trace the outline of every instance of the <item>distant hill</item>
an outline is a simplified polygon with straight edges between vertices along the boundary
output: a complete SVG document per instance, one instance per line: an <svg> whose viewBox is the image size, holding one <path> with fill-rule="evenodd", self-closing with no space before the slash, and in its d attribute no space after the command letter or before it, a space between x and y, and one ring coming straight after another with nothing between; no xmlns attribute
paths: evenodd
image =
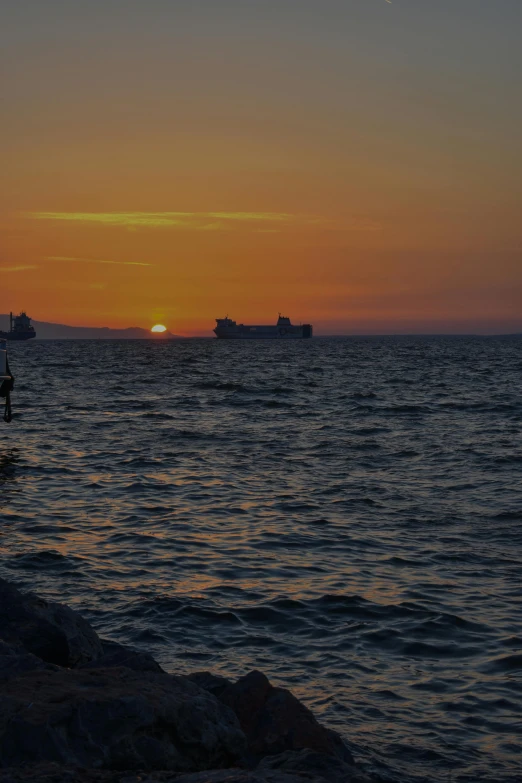
<svg viewBox="0 0 522 783"><path fill-rule="evenodd" d="M36 331L37 339L115 339L119 340L128 339L183 339L178 335L173 334L168 331L158 335L152 335L149 330L138 327L131 327L123 329L113 329L106 327L96 328L71 326L33 320L32 323ZM8 331L9 327L9 315L0 314L0 330Z"/></svg>

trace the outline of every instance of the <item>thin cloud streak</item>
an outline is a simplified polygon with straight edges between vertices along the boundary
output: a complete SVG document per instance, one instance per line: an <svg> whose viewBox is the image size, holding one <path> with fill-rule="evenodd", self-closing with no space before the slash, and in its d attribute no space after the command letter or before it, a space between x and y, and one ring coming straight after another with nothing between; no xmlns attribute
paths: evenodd
<svg viewBox="0 0 522 783"><path fill-rule="evenodd" d="M74 257L48 256L44 258L47 261L66 262L89 263L95 264L116 265L139 266L148 267L153 266L153 264L142 262L138 262L118 261L102 259L90 259Z"/></svg>
<svg viewBox="0 0 522 783"><path fill-rule="evenodd" d="M81 223L92 223L104 225L134 227L138 226L151 227L172 227L205 230L209 219L243 223L264 221L269 222L288 222L305 223L318 219L295 216L284 213L271 213L233 212L229 213L213 212L196 213L192 212L120 212L95 213L86 212L30 212L22 214L27 218L44 221L63 221Z"/></svg>
<svg viewBox="0 0 522 783"><path fill-rule="evenodd" d="M10 267L0 266L0 272L19 272L23 271L34 270L39 267L35 265L21 265L19 266L12 266Z"/></svg>
<svg viewBox="0 0 522 783"><path fill-rule="evenodd" d="M266 221L283 222L302 221L307 222L311 219L304 216L293 215L286 213L266 213L236 212L232 213L220 212L212 212L210 213L204 213L209 217L228 220L239 221ZM196 212L194 216L198 216Z"/></svg>
<svg viewBox="0 0 522 783"><path fill-rule="evenodd" d="M197 231L231 231L234 227L259 232L258 226L264 224L269 226L266 230L270 232L270 223L278 231L285 229L321 229L329 231L380 231L382 225L367 217L341 216L334 220L318 215L302 215L286 213L258 212L107 212L100 213L88 212L27 212L21 214L28 219L42 221L60 221L124 227L130 230L138 227L151 228L173 228Z"/></svg>

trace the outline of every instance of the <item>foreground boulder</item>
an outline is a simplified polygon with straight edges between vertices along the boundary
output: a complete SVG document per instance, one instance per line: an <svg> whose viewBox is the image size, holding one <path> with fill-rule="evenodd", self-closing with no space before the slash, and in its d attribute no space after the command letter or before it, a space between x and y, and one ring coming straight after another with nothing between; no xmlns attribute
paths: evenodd
<svg viewBox="0 0 522 783"><path fill-rule="evenodd" d="M0 732L0 768L46 761L91 768L168 770L186 772L233 766L244 754L245 740L234 714L212 696L181 677L149 672L135 672L121 667L95 670L30 672L3 684L1 691Z"/></svg>
<svg viewBox="0 0 522 783"><path fill-rule="evenodd" d="M353 758L341 739L336 733L321 726L308 708L286 689L272 686L266 676L258 671L254 671L233 683L205 672L193 675L191 679L215 694L217 698L234 711L246 736L249 753L255 760L287 751L296 751L308 749L324 754L336 757L349 764L353 764Z"/></svg>
<svg viewBox="0 0 522 783"><path fill-rule="evenodd" d="M66 667L72 667L95 659L101 655L103 650L101 641L88 622L76 612L63 605L43 600L31 593L22 594L18 589L4 580L0 578L0 639L10 644L20 645L29 653L48 663Z"/></svg>
<svg viewBox="0 0 522 783"><path fill-rule="evenodd" d="M232 681L222 676L216 675L207 671L195 672L188 675L188 679L200 687L216 696L219 699L225 690L232 685Z"/></svg>
<svg viewBox="0 0 522 783"><path fill-rule="evenodd" d="M134 773L126 771L120 772L97 770L90 770L52 765L38 765L21 769L13 768L5 770L0 770L0 783L306 783L311 781L310 777L290 775L286 773L269 771L257 771L251 772L238 769L233 769L204 772L180 776L175 773L163 772L144 772ZM328 783L321 778L313 778L314 783Z"/></svg>
<svg viewBox="0 0 522 783"><path fill-rule="evenodd" d="M25 650L21 645L13 644L8 644L0 639L0 685L8 679L15 678L28 671L47 670L58 670L58 667L48 664Z"/></svg>
<svg viewBox="0 0 522 783"><path fill-rule="evenodd" d="M299 751L287 751L281 755L267 757L261 761L256 771L267 775L269 771L277 771L295 775L300 775L315 781L325 780L329 783L371 783L370 778L352 764L334 756L307 749Z"/></svg>
<svg viewBox="0 0 522 783"><path fill-rule="evenodd" d="M185 677L166 674L151 655L110 641L100 640L87 621L67 607L24 593L0 578L0 783L202 783L370 783L367 777L355 767L352 756L340 736L320 725L310 711L285 689L272 686L266 676L256 670L235 682L204 671Z"/></svg>
<svg viewBox="0 0 522 783"><path fill-rule="evenodd" d="M123 667L131 669L135 671L148 672L166 673L162 668L149 653L145 653L115 642L106 640L102 640L102 651L100 656L95 659L82 664L79 668L102 668Z"/></svg>
<svg viewBox="0 0 522 783"><path fill-rule="evenodd" d="M52 765L38 765L21 769L12 768L0 771L0 783L308 783L312 780L316 783L328 783L323 779L271 771L246 771L238 769L232 769L203 772L181 776L171 772L150 772L140 771L136 773L125 771L118 772L101 770L90 770Z"/></svg>
<svg viewBox="0 0 522 783"><path fill-rule="evenodd" d="M305 783L313 780L316 783L328 783L324 779L318 778L302 777L304 776L271 771L270 770L262 771L257 769L251 772L232 769L230 770L214 771L210 773L201 773L194 775L184 775L178 778L174 783Z"/></svg>

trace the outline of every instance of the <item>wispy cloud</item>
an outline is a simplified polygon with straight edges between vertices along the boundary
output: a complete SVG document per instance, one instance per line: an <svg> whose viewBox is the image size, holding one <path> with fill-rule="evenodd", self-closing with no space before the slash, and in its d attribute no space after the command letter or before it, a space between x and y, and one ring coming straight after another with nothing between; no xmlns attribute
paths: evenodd
<svg viewBox="0 0 522 783"><path fill-rule="evenodd" d="M199 226L199 230L204 231L222 231L230 228L226 226L220 221L214 222Z"/></svg>
<svg viewBox="0 0 522 783"><path fill-rule="evenodd" d="M91 223L105 225L122 226L183 227L186 223L186 218L191 216L184 213L147 213L137 212L133 213L119 212L97 213L67 212L34 212L30 213L24 213L27 218L46 221L63 221L81 223Z"/></svg>
<svg viewBox="0 0 522 783"><path fill-rule="evenodd" d="M205 232L214 231L228 232L232 230L259 232L303 230L346 231L377 231L382 229L380 224L367 217L349 215L332 217L310 214L308 215L274 212L43 212L24 212L23 217L32 220L123 227L129 230L136 230L140 228L166 228ZM136 262L117 262L89 259L74 259L88 263L138 263ZM47 260L74 260L63 258L51 258Z"/></svg>
<svg viewBox="0 0 522 783"><path fill-rule="evenodd" d="M82 263L96 264L115 265L140 266L150 267L154 265L144 262L118 261L102 259L90 259L74 257L52 256L48 256L44 259L48 261Z"/></svg>
<svg viewBox="0 0 522 783"><path fill-rule="evenodd" d="M270 213L234 212L230 213L224 212L217 212L213 213L205 213L210 217L218 219L238 221L251 221L255 222L259 221L282 222L309 222L310 219L305 216L294 215L286 213Z"/></svg>
<svg viewBox="0 0 522 783"><path fill-rule="evenodd" d="M26 212L22 215L28 219L44 221L61 221L133 228L137 227L160 228L174 228L198 230L229 230L235 223L244 225L250 224L268 223L304 225L321 222L322 218L315 216L303 216L284 213L260 212L105 212L101 213L87 212Z"/></svg>
<svg viewBox="0 0 522 783"><path fill-rule="evenodd" d="M0 272L19 272L33 270L39 268L35 265L18 265L16 266L0 266Z"/></svg>

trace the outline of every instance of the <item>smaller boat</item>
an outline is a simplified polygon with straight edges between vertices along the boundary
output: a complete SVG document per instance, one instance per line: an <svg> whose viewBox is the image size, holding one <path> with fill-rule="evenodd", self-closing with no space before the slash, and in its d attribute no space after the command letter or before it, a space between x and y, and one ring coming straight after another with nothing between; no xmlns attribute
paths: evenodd
<svg viewBox="0 0 522 783"><path fill-rule="evenodd" d="M24 311L15 317L11 311L10 316L10 327L8 332L0 331L0 339L7 340L25 341L36 337L36 333L34 328L31 323L31 320Z"/></svg>

